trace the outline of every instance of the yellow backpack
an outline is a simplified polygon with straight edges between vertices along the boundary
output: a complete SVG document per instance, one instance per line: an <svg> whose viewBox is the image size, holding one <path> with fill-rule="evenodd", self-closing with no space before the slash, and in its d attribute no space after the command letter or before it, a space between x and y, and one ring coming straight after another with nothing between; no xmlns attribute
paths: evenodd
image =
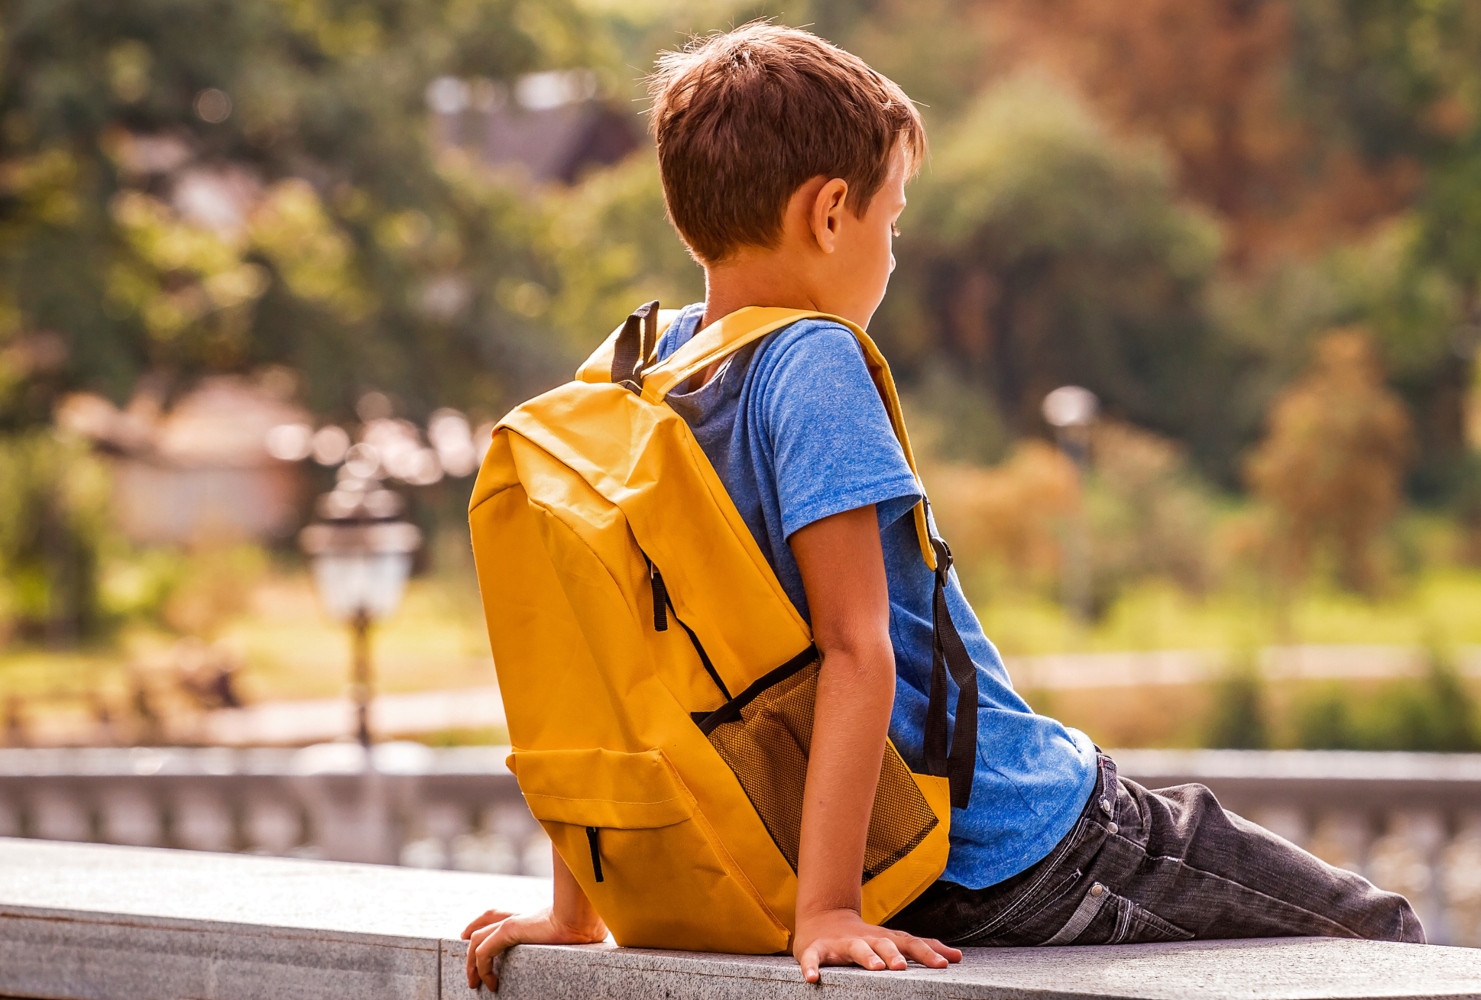
<svg viewBox="0 0 1481 1000"><path fill-rule="evenodd" d="M470 502L470 525L481 593L513 750L509 761L530 808L620 945L763 954L789 950L794 921L801 812L819 664L810 634L683 418L663 401L671 389L749 342L815 313L777 308L744 308L709 326L661 364L649 365L660 331L658 302L632 314L567 384L517 407L497 425ZM946 612L943 588L950 552L931 533L923 504L913 512L923 558L937 573L937 651L926 737L926 775L910 771L892 744L887 745L868 833L862 894L864 919L881 923L939 877L946 863L951 805L966 805L975 758L976 676ZM907 458L914 463L887 364L861 328L827 316L856 334ZM946 738L947 669L961 688L951 753Z"/></svg>

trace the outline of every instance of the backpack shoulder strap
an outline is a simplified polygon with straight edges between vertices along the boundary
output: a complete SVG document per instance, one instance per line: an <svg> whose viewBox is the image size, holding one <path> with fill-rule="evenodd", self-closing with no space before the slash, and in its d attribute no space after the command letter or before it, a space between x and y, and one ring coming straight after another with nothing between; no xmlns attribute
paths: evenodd
<svg viewBox="0 0 1481 1000"><path fill-rule="evenodd" d="M778 307L751 307L736 310L702 330L661 363L644 372L641 395L647 402L660 403L677 386L714 363L768 334L803 319L824 319L843 325L851 331L859 342L911 471L919 478L897 391L887 363L877 346L863 329L842 317L821 312ZM918 540L925 564L933 570L938 568L925 503L918 503L913 512Z"/></svg>

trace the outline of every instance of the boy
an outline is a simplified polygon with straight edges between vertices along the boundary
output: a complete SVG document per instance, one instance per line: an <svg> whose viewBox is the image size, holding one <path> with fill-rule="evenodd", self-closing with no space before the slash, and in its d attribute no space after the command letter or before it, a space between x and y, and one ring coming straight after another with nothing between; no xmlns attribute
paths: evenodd
<svg viewBox="0 0 1481 1000"><path fill-rule="evenodd" d="M962 957L954 945L1086 944L1249 936L1328 935L1423 941L1421 927L1407 903L1221 809L1207 789L1191 784L1154 793L1122 778L1085 735L1032 712L1017 694L953 576L946 600L979 675L978 752L969 808L952 810L950 851L944 876L884 927L868 926L859 914L865 835L887 734L912 767L920 760L931 673L933 576L920 560L910 512L921 496L852 333L837 323L805 319L745 347L666 398L692 430L797 609L810 621L821 663L802 817L794 952L806 981L816 982L823 964L904 969L908 958L938 969ZM832 313L865 327L882 298L892 266L891 237L926 144L922 123L905 94L858 59L803 31L755 23L662 58L653 83L653 124L669 216L707 276L706 300L682 311L658 345L664 358L703 328L745 305L782 306ZM532 914L486 913L467 927L469 985L496 987L493 960L512 944L599 942L607 929L557 854L552 909Z"/></svg>

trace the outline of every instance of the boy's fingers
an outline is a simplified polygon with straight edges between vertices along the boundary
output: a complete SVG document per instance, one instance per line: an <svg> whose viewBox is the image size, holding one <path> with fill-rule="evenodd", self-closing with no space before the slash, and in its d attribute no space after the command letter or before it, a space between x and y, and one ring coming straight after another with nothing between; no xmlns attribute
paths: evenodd
<svg viewBox="0 0 1481 1000"><path fill-rule="evenodd" d="M476 949L479 942L470 940L466 955L466 970L470 988L476 988L478 984L478 974L476 968Z"/></svg>
<svg viewBox="0 0 1481 1000"><path fill-rule="evenodd" d="M867 940L860 938L853 938L847 942L846 957L854 963L866 969L873 971L879 971L885 969L885 963Z"/></svg>
<svg viewBox="0 0 1481 1000"><path fill-rule="evenodd" d="M948 964L948 959L932 947L933 942L913 937L902 940L897 939L897 943L907 956L922 964L932 968L945 968ZM940 942L934 942L938 947Z"/></svg>
<svg viewBox="0 0 1481 1000"><path fill-rule="evenodd" d="M818 982L819 976L818 966L819 962L819 957L815 946L809 946L798 959L804 981L810 983Z"/></svg>
<svg viewBox="0 0 1481 1000"><path fill-rule="evenodd" d="M469 944L466 956L467 972L470 988L476 988L478 981L478 974L476 966L477 947L494 932L494 926L476 928L469 936Z"/></svg>
<svg viewBox="0 0 1481 1000"><path fill-rule="evenodd" d="M502 952L518 942L516 936L508 930L508 923L501 923L495 931L487 935L477 946L476 968L480 980L492 991L497 989L497 977L493 971L493 963Z"/></svg>
<svg viewBox="0 0 1481 1000"><path fill-rule="evenodd" d="M907 966L907 961L895 942L890 937L882 937L868 941L875 952L883 961L888 968L895 970L904 970Z"/></svg>
<svg viewBox="0 0 1481 1000"><path fill-rule="evenodd" d="M959 949L945 944L936 939L927 939L927 942L933 951L945 958L950 962L960 962L963 956L963 952Z"/></svg>
<svg viewBox="0 0 1481 1000"><path fill-rule="evenodd" d="M495 910L488 910L473 920L463 931L461 935L462 939L466 940L470 938L473 932L492 923L496 923L512 915L510 912Z"/></svg>

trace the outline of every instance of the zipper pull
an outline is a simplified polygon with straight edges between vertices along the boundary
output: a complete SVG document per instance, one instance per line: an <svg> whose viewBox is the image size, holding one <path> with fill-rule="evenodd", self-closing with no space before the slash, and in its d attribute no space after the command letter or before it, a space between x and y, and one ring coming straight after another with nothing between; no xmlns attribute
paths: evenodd
<svg viewBox="0 0 1481 1000"><path fill-rule="evenodd" d="M669 600L667 591L662 577L654 564L649 561L650 573L650 579L653 601L653 624L656 631L663 632L668 630L667 609Z"/></svg>
<svg viewBox="0 0 1481 1000"><path fill-rule="evenodd" d="M595 881L600 884L604 879L599 848L599 829L595 827L587 827L586 831L590 848Z"/></svg>

